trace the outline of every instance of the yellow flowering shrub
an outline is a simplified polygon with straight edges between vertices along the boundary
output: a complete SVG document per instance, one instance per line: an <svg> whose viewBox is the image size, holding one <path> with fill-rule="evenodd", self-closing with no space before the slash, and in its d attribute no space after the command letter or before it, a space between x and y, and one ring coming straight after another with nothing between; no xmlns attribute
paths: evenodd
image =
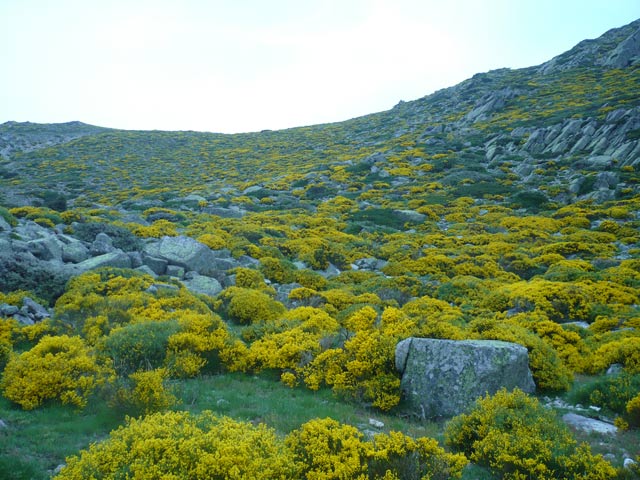
<svg viewBox="0 0 640 480"><path fill-rule="evenodd" d="M339 323L324 311L313 307L299 307L286 313L280 322L276 322L272 327L278 330L265 333L262 337L252 343L248 350L247 359L254 369L290 369L297 373L323 349L322 340L337 333L339 329Z"/></svg>
<svg viewBox="0 0 640 480"><path fill-rule="evenodd" d="M368 461L368 472L369 478L382 479L417 479L444 480L461 478L464 467L469 463L463 454L447 453L435 439L424 437L414 439L399 432L392 431L388 434L376 434L373 439Z"/></svg>
<svg viewBox="0 0 640 480"><path fill-rule="evenodd" d="M640 393L632 398L626 405L626 410L629 416L629 422L631 426L640 427Z"/></svg>
<svg viewBox="0 0 640 480"><path fill-rule="evenodd" d="M227 244L224 238L220 235L209 233L205 233L197 238L197 240L213 250L218 250L226 248Z"/></svg>
<svg viewBox="0 0 640 480"><path fill-rule="evenodd" d="M129 224L128 226L135 235L144 238L159 238L163 236L175 236L179 235L176 225L172 222L165 219L160 219L147 226L138 224Z"/></svg>
<svg viewBox="0 0 640 480"><path fill-rule="evenodd" d="M453 306L442 300L425 296L406 303L401 310L408 315L416 324L416 336L432 338L440 338L458 340L465 338L461 327L464 321L463 313L459 307Z"/></svg>
<svg viewBox="0 0 640 480"><path fill-rule="evenodd" d="M235 269L235 286L237 287L262 290L267 288L264 278L261 272L257 270L241 267Z"/></svg>
<svg viewBox="0 0 640 480"><path fill-rule="evenodd" d="M20 354L11 356L5 368L3 377L0 385L6 398L20 405L27 410L36 408L48 400L59 400L64 404L71 404L81 408L85 406L89 396L97 386L103 383L111 373L108 368L98 365L95 358L80 337L62 336L45 336L30 350Z"/></svg>
<svg viewBox="0 0 640 480"><path fill-rule="evenodd" d="M363 439L363 434L353 426L341 424L330 418L311 420L289 434L286 439L286 443L293 453L296 464L301 473L301 477L310 480L350 479L367 480L367 461L370 446Z"/></svg>
<svg viewBox="0 0 640 480"><path fill-rule="evenodd" d="M615 477L617 471L599 455L592 454L588 446L578 444L568 429L551 409L544 408L537 400L517 389L510 393L503 389L493 395L478 399L470 412L453 418L446 427L445 436L447 444L456 450L464 453L471 461L488 467L504 479L545 478L573 478L606 479Z"/></svg>
<svg viewBox="0 0 640 480"><path fill-rule="evenodd" d="M265 293L253 289L237 287L229 287L220 294L219 299L222 300L222 308L226 313L230 319L240 324L250 324L254 323L274 320L284 313L285 309L281 303L275 300Z"/></svg>
<svg viewBox="0 0 640 480"><path fill-rule="evenodd" d="M246 479L266 480L302 478L291 453L274 431L263 424L255 426L250 423L215 416L210 412L206 411L196 415L185 412L156 413L137 419L128 419L127 424L112 432L108 439L92 445L75 456L66 459L66 465L54 479L59 480L85 480L91 478L134 478L140 480L204 478L237 480Z"/></svg>
<svg viewBox="0 0 640 480"><path fill-rule="evenodd" d="M177 399L171 392L167 385L168 376L169 372L163 368L151 370L141 371L130 374L129 377L130 384L120 389L116 394L116 402L120 404L119 406L137 414L149 414L154 412L163 411L171 407L177 403Z"/></svg>
<svg viewBox="0 0 640 480"><path fill-rule="evenodd" d="M293 282L295 269L290 263L274 257L264 256L260 258L260 270L264 275L265 277L274 282L283 284Z"/></svg>
<svg viewBox="0 0 640 480"><path fill-rule="evenodd" d="M332 386L333 390L371 403L375 407L385 410L389 410L398 404L400 399L400 378L395 368L395 349L398 341L411 336L416 324L398 309L391 307L385 309L378 323L376 311L371 307L364 307L351 315L345 322L347 328L355 329L342 347L329 349L319 353L304 370L304 381L310 389L318 389L322 383Z"/></svg>
<svg viewBox="0 0 640 480"><path fill-rule="evenodd" d="M621 363L629 373L640 373L640 336L628 337L613 341L604 344L594 351L593 360L589 370L594 373L604 370L614 363Z"/></svg>

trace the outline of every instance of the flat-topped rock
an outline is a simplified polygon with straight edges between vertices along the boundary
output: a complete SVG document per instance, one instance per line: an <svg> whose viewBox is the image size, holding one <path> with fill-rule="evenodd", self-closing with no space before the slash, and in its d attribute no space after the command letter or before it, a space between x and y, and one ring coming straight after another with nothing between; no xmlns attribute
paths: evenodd
<svg viewBox="0 0 640 480"><path fill-rule="evenodd" d="M535 385L528 364L528 353L526 348L518 344L491 340L467 340L461 341L419 338L409 338L402 341L397 345L395 358L397 370L402 374L401 387L406 408L413 414L422 418L449 417L457 415L468 409L476 399L487 394L493 394L502 388L509 390L518 388L528 393L535 392Z"/></svg>

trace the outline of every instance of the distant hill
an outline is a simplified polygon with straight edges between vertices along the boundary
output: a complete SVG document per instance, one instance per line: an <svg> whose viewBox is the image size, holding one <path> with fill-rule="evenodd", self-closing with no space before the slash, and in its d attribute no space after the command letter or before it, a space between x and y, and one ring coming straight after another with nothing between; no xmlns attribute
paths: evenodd
<svg viewBox="0 0 640 480"><path fill-rule="evenodd" d="M231 135L185 132L157 132L110 130L75 122L47 125L9 122L0 126L0 151L5 159L0 167L8 203L30 203L40 190L53 187L71 199L82 198L92 202L116 204L131 196L124 193L134 190L136 197L157 200L163 196L179 197L194 192L206 198L219 198L222 192L231 201L250 186L275 191L279 197L287 197L291 189L321 182L328 193L347 190L354 199L376 181L393 197L404 197L413 186L438 182L437 195L431 199L465 196L513 203L523 191L532 199L567 204L580 199L608 200L626 198L638 194L638 168L640 156L640 20L608 32L599 38L585 42L539 66L515 70L501 69L479 74L457 85L411 102L402 102L388 111L338 123L276 131Z"/></svg>

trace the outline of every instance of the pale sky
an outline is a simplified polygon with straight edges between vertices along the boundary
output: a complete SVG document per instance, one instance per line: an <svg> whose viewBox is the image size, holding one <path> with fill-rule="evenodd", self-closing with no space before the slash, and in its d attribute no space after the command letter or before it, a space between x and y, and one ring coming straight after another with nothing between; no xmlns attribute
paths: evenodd
<svg viewBox="0 0 640 480"><path fill-rule="evenodd" d="M0 123L10 120L47 123L77 120L100 126L128 129L191 130L231 133L275 129L339 121L392 108L400 100L410 101L462 81L476 73L504 67L517 68L540 64L586 38L595 38L611 28L622 26L640 17L640 0L171 0L0 0Z"/></svg>

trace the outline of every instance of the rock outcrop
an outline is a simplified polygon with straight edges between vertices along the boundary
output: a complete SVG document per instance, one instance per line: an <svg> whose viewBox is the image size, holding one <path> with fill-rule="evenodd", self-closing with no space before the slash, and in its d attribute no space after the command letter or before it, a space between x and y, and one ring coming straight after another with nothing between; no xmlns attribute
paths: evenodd
<svg viewBox="0 0 640 480"><path fill-rule="evenodd" d="M449 417L462 413L471 406L476 399L488 393L492 394L504 387L510 390L518 388L530 394L536 389L528 364L528 353L526 348L518 344L499 341L479 340L469 340L461 341L419 338L408 338L397 344L395 360L398 371L402 373L401 386L405 405L409 412L422 418Z"/></svg>
<svg viewBox="0 0 640 480"><path fill-rule="evenodd" d="M188 271L194 271L203 275L210 275L216 272L215 263L216 257L211 249L205 245L189 237L184 236L168 237L161 238L158 242L151 243L145 247L145 253L149 256L167 261L171 265L176 265L182 267Z"/></svg>

